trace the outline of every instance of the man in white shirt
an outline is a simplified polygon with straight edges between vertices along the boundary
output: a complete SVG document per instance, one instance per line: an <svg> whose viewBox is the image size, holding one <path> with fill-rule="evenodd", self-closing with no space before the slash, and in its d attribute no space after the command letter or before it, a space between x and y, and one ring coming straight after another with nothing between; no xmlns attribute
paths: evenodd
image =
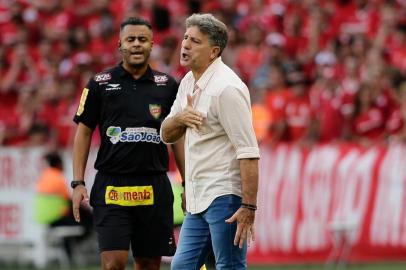
<svg viewBox="0 0 406 270"><path fill-rule="evenodd" d="M247 243L254 239L254 227L258 182L258 168L259 150L253 129L249 93L248 88L234 72L223 63L220 56L227 43L227 27L211 14L195 14L186 19L186 31L182 43L180 61L181 65L192 69L181 81L176 99L169 114L162 124L161 137L164 142L169 144L185 139L185 186L187 214L181 229L178 248L172 262L172 269L200 269L209 251L213 247L216 263L216 269L246 269L246 257Z"/></svg>

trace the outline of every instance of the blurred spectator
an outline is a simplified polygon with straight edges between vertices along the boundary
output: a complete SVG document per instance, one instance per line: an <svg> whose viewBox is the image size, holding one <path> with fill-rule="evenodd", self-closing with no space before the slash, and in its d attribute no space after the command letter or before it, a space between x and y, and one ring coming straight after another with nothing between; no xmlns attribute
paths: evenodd
<svg viewBox="0 0 406 270"><path fill-rule="evenodd" d="M11 91L28 91L32 90L38 82L39 78L35 63L32 58L29 51L26 43L20 42L14 46L11 56L10 63L10 67L5 74L2 83L0 87L4 92Z"/></svg>
<svg viewBox="0 0 406 270"><path fill-rule="evenodd" d="M402 142L406 142L406 80L399 85L398 91L398 96L400 104L391 114L386 124L386 129L390 136L394 139Z"/></svg>
<svg viewBox="0 0 406 270"><path fill-rule="evenodd" d="M257 68L261 65L262 61L265 57L265 53L264 46L263 42L265 34L265 30L260 25L255 22L251 22L248 26L244 36L245 40L240 49L236 57L236 62L235 67L238 73L244 82L250 82L254 75Z"/></svg>
<svg viewBox="0 0 406 270"><path fill-rule="evenodd" d="M50 85L44 85L39 91L40 97L42 100L42 105L38 112L38 116L53 130L53 138L58 146L66 147L70 146L73 141L74 131L74 124L71 117L72 113L74 114L77 108L76 83L73 79L67 79L62 83L57 83Z"/></svg>
<svg viewBox="0 0 406 270"><path fill-rule="evenodd" d="M271 142L286 141L287 139L286 128L285 113L288 100L292 97L292 92L287 88L286 84L285 73L283 69L279 66L275 66L277 65L271 67L267 84L268 88L265 94L264 98L265 104L268 109L270 113L270 117L271 121L270 126L270 133L269 135Z"/></svg>
<svg viewBox="0 0 406 270"><path fill-rule="evenodd" d="M360 88L355 98L355 107L353 123L353 129L354 139L359 142L363 145L368 146L374 142L378 142L383 139L385 128L385 118L384 111L379 108L375 106L373 90L372 85L365 83Z"/></svg>
<svg viewBox="0 0 406 270"><path fill-rule="evenodd" d="M346 118L350 117L354 111L354 98L360 86L361 80L360 82L359 62L356 57L350 55L345 57L343 61L343 65L344 71L343 77L341 81L341 86L343 94L343 101L341 110L343 114Z"/></svg>
<svg viewBox="0 0 406 270"><path fill-rule="evenodd" d="M252 107L252 114L254 131L259 144L266 143L270 140L269 135L272 120L271 115L267 107L260 101L256 102L253 102Z"/></svg>
<svg viewBox="0 0 406 270"><path fill-rule="evenodd" d="M157 56L154 51L154 59L151 64L153 68L160 71L168 74L172 76L179 82L187 72L187 70L181 66L180 67L179 60L179 54L177 53L178 47L178 41L177 37L173 36L166 36L161 43L158 50Z"/></svg>
<svg viewBox="0 0 406 270"><path fill-rule="evenodd" d="M363 82L369 84L372 97L376 107L378 107L383 113L384 118L386 122L388 116L396 106L395 96L394 91L392 88L392 84L390 81L391 79L387 70L385 70L385 66L383 63L379 65L373 65L369 66L363 79Z"/></svg>
<svg viewBox="0 0 406 270"><path fill-rule="evenodd" d="M287 101L285 111L285 116L287 135L288 140L291 142L308 143L316 140L314 115L311 106L308 94L308 87L305 75L300 69L296 70L292 70L287 76L287 80L290 86L290 91L292 92L292 96Z"/></svg>
<svg viewBox="0 0 406 270"><path fill-rule="evenodd" d="M38 222L51 225L55 222L59 222L63 219L68 219L72 216L68 214L70 211L69 196L70 198L69 192L63 173L63 167L62 160L59 154L55 152L49 152L44 157L44 161L46 162L46 166L40 176L36 184L36 190L38 194L36 201L35 217Z"/></svg>
<svg viewBox="0 0 406 270"><path fill-rule="evenodd" d="M331 142L341 140L346 134L346 125L344 116L342 110L343 98L343 93L339 81L339 76L334 53L325 51L318 53L315 60L317 65L318 78L312 86L309 93L312 110L314 111L318 137L319 142Z"/></svg>
<svg viewBox="0 0 406 270"><path fill-rule="evenodd" d="M285 44L285 39L281 34L275 33L270 33L265 39L266 47L264 51L265 55L262 57L260 65L255 71L254 69L254 75L252 79L250 84L252 88L251 91L255 91L267 88L268 86L268 78L270 73L273 66L282 66L288 63L284 53L283 48Z"/></svg>
<svg viewBox="0 0 406 270"><path fill-rule="evenodd" d="M6 115L3 116L3 120L6 127L6 134L4 143L10 145L23 145L28 138L28 134L33 125L36 123L36 117L35 112L38 106L38 100L35 92L31 91L22 91L18 96L17 104L10 108Z"/></svg>
<svg viewBox="0 0 406 270"><path fill-rule="evenodd" d="M37 195L35 201L35 219L38 223L48 225L49 227L66 226L82 226L84 229L84 234L79 238L82 239L88 235L92 226L92 220L91 213L87 210L81 208L81 223L79 224L74 221L71 209L70 193L69 193L66 180L63 174L63 164L61 156L56 152L49 152L44 155L44 160L46 164L36 184L36 189ZM73 245L73 241L78 240L76 239L64 238L64 246L67 254L71 258Z"/></svg>
<svg viewBox="0 0 406 270"><path fill-rule="evenodd" d="M201 11L206 13L207 12L215 14L215 16L220 17L221 21L223 21L226 25L231 26L237 27L239 22L241 18L241 15L239 11L239 5L238 7L239 2L244 2L246 1L227 0L213 1L215 0L210 0L208 1L204 1L204 3L201 7Z"/></svg>
<svg viewBox="0 0 406 270"><path fill-rule="evenodd" d="M235 67L236 61L236 57L239 53L241 39L239 31L235 28L231 26L227 28L228 32L228 40L226 50L223 51L222 55L222 59L224 63L231 67Z"/></svg>
<svg viewBox="0 0 406 270"><path fill-rule="evenodd" d="M152 9L152 24L155 29L154 34L154 41L159 44L160 44L163 39L169 34L171 33L171 25L170 14L169 9L165 6L157 4L155 4Z"/></svg>
<svg viewBox="0 0 406 270"><path fill-rule="evenodd" d="M30 147L47 145L50 141L51 134L49 133L51 132L49 128L46 124L42 123L34 123L28 131L27 138L23 145L27 147Z"/></svg>

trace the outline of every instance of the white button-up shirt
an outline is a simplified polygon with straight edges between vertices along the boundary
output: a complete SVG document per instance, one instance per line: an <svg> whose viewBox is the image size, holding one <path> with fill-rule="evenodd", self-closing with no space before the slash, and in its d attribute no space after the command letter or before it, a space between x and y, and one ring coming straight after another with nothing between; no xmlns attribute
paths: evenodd
<svg viewBox="0 0 406 270"><path fill-rule="evenodd" d="M194 96L194 109L202 113L204 120L197 133L190 128L186 128L185 141L185 175L186 203L187 211L193 214L206 210L213 200L221 195L234 194L242 197L241 179L238 159L259 158L259 150L252 124L252 117L250 99L248 88L241 80L229 67L225 65L219 57L208 67L199 80L195 82L192 72L187 73L180 84L177 96L170 113L167 117L172 117L183 110L187 105L187 94ZM199 89L194 92L195 84Z"/></svg>

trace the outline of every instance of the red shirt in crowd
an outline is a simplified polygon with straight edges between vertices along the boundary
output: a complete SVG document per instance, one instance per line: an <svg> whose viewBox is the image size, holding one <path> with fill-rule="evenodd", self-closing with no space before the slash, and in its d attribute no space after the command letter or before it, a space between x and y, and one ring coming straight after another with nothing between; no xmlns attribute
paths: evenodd
<svg viewBox="0 0 406 270"><path fill-rule="evenodd" d="M285 121L285 113L288 100L292 97L292 93L288 89L285 88L277 90L270 90L266 93L265 98L265 105L268 110L270 114L270 127L273 128L278 123ZM282 134L283 137L277 139L286 140L286 134ZM271 130L269 137L271 138L275 136Z"/></svg>
<svg viewBox="0 0 406 270"><path fill-rule="evenodd" d="M319 128L319 140L322 142L329 142L341 138L344 126L344 118L341 111L342 101L341 96L336 93L326 89L317 87L313 87L310 91L310 98L312 109L318 120Z"/></svg>
<svg viewBox="0 0 406 270"><path fill-rule="evenodd" d="M353 134L357 136L362 138L366 138L373 141L381 139L384 134L385 130L385 121L384 112L380 109L376 107L371 107L366 111L361 113L354 118L353 123Z"/></svg>
<svg viewBox="0 0 406 270"><path fill-rule="evenodd" d="M304 138L309 131L310 125L313 120L313 115L308 96L293 96L288 100L285 111L287 126L288 137L290 141L298 141Z"/></svg>
<svg viewBox="0 0 406 270"><path fill-rule="evenodd" d="M403 119L402 112L400 107L397 107L397 108L393 110L388 119L386 122L386 130L388 134L393 135L397 134L402 131L403 128L405 123L405 119Z"/></svg>
<svg viewBox="0 0 406 270"><path fill-rule="evenodd" d="M256 71L263 62L265 58L265 50L256 47L251 45L245 46L240 49L236 58L236 67L239 72L239 74L243 80L243 81L248 82L251 80Z"/></svg>
<svg viewBox="0 0 406 270"><path fill-rule="evenodd" d="M284 120L286 107L288 101L292 96L292 92L285 88L284 89L274 90L270 90L266 93L265 98L265 104L269 111L274 122L275 121L279 121Z"/></svg>

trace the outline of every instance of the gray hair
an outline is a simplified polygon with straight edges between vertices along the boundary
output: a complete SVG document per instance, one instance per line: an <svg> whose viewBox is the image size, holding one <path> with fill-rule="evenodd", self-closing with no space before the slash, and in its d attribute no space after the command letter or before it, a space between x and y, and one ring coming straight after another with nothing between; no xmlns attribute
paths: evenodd
<svg viewBox="0 0 406 270"><path fill-rule="evenodd" d="M220 46L220 50L219 57L226 46L228 39L227 28L225 24L216 18L210 13L204 14L194 14L187 18L185 24L187 28L194 26L198 27L200 31L204 34L208 36L210 44L216 46Z"/></svg>

